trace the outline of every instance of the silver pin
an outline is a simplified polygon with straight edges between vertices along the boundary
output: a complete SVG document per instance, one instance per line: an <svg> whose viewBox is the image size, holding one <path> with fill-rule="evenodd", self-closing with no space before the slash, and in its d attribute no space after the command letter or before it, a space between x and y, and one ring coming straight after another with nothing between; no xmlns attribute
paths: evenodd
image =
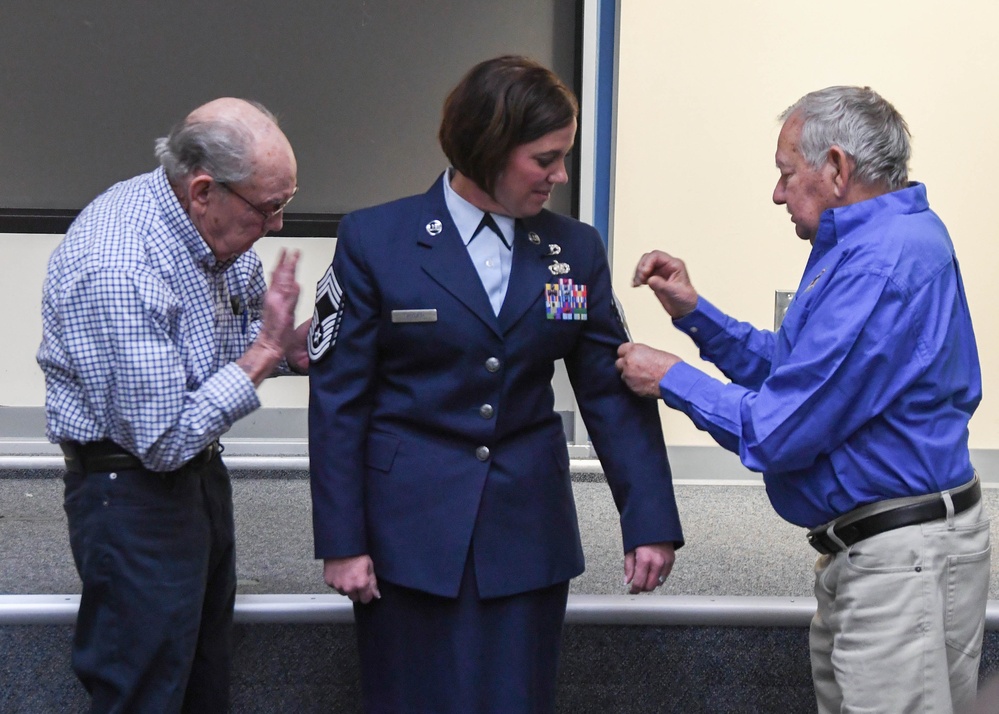
<svg viewBox="0 0 999 714"><path fill-rule="evenodd" d="M562 263L557 260L555 260L552 265L549 265L548 268L552 275L562 275L566 274L571 270L570 266L566 263Z"/></svg>
<svg viewBox="0 0 999 714"><path fill-rule="evenodd" d="M438 220L435 219L426 225L427 232L431 235L435 235L439 234L442 230L442 223Z"/></svg>
<svg viewBox="0 0 999 714"><path fill-rule="evenodd" d="M561 247L557 244L548 244L548 251L547 256L555 256L561 254Z"/></svg>
<svg viewBox="0 0 999 714"><path fill-rule="evenodd" d="M528 237L531 243L535 245L540 245L541 240L537 233L533 232L529 232Z"/></svg>

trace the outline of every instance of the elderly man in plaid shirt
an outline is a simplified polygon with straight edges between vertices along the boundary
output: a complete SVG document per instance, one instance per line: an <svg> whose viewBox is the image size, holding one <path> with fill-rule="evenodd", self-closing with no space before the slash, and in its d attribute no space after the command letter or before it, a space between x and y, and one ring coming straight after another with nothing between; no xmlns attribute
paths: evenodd
<svg viewBox="0 0 999 714"><path fill-rule="evenodd" d="M225 97L198 108L155 145L160 168L114 185L83 210L50 260L43 295L43 339L37 357L46 379L47 438L61 445L66 458L65 501L72 552L83 586L72 656L74 671L92 696L92 712L224 712L228 708L232 616L236 585L231 488L218 439L234 422L260 406L256 389L269 375L307 371L306 324L295 329L293 314L300 289L294 277L298 256L281 254L268 289L253 244L269 231L281 229L283 211L297 189L294 151L269 111L256 103Z"/></svg>

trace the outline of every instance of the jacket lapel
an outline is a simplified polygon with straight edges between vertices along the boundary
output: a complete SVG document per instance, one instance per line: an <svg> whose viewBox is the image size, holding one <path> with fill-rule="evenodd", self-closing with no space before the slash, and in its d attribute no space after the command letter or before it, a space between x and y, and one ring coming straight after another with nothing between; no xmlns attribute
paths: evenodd
<svg viewBox="0 0 999 714"><path fill-rule="evenodd" d="M479 276L447 208L443 193L442 180L440 176L425 196L423 213L416 242L423 248L422 268L431 278L463 304L496 334L501 335L499 325ZM516 264L516 250L514 259Z"/></svg>
<svg viewBox="0 0 999 714"><path fill-rule="evenodd" d="M516 220L513 261L508 289L498 318L500 330L505 334L519 321L530 307L544 296L545 284L551 281L551 274L547 267L554 260L547 255L549 242L544 237L533 230L531 219ZM539 237L540 241L537 245L528 238L532 234Z"/></svg>

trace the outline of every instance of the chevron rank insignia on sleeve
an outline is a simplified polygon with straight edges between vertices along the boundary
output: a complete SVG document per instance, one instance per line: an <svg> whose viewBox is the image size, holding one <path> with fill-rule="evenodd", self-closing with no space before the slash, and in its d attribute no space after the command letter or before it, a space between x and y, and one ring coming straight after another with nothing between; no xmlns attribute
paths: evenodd
<svg viewBox="0 0 999 714"><path fill-rule="evenodd" d="M317 285L317 294L315 308L308 339L308 351L311 362L317 362L330 353L335 344L342 318L342 309L343 293L331 265Z"/></svg>

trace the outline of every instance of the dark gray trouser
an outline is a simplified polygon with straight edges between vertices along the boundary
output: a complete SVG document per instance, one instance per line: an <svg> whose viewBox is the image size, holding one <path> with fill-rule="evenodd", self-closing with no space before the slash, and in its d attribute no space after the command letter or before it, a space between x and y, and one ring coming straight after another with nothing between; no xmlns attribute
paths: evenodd
<svg viewBox="0 0 999 714"><path fill-rule="evenodd" d="M72 551L83 585L72 653L73 669L93 699L91 712L201 712L219 714L228 710L231 663L232 617L236 586L232 494L228 471L218 456L203 467L186 467L166 475L142 470L65 474L65 503Z"/></svg>

